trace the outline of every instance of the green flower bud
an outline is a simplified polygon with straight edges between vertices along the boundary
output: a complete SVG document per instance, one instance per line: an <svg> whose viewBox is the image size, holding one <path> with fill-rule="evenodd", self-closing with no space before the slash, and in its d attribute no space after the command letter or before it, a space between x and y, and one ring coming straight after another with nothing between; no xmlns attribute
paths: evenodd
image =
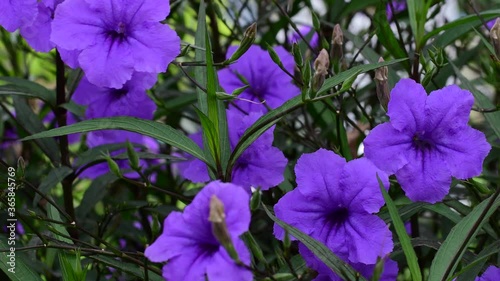
<svg viewBox="0 0 500 281"><path fill-rule="evenodd" d="M256 190L252 195L250 204L251 208L251 211L254 211L258 209L261 203L261 194L260 190Z"/></svg>
<svg viewBox="0 0 500 281"><path fill-rule="evenodd" d="M133 146L128 140L127 142L127 151L129 162L130 167L134 170L136 171L140 169L139 164L139 159L138 155Z"/></svg>
<svg viewBox="0 0 500 281"><path fill-rule="evenodd" d="M302 55L300 51L299 45L297 43L293 43L292 48L292 52L294 59L295 63L298 67L300 70L303 66L303 60Z"/></svg>
<svg viewBox="0 0 500 281"><path fill-rule="evenodd" d="M124 176L121 173L120 169L117 163L111 158L109 154L105 155L105 160L107 161L110 171L118 177L121 178Z"/></svg>
<svg viewBox="0 0 500 281"><path fill-rule="evenodd" d="M233 53L229 59L224 62L225 65L230 64L236 61L237 60L251 47L255 40L256 34L257 24L253 23L246 29L242 40L240 45L237 50Z"/></svg>

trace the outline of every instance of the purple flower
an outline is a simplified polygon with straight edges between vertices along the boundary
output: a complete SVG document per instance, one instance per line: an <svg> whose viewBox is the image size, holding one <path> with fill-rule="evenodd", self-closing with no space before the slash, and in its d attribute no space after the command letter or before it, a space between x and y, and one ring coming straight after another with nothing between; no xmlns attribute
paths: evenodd
<svg viewBox="0 0 500 281"><path fill-rule="evenodd" d="M169 1L151 0L120 0L116 1L108 0L67 0L58 6L52 26L51 40L61 49L73 51L77 51L78 55L77 61L91 83L102 87L121 88L124 83L131 79L134 72L144 72L157 73L165 71L168 65L180 52L180 40L176 33L169 26L160 23L170 12Z"/></svg>
<svg viewBox="0 0 500 281"><path fill-rule="evenodd" d="M332 152L325 149L321 149L313 153L302 155L295 166L295 173L297 181L297 188L284 195L274 207L277 217L323 243L338 256L348 262L355 263L375 264L378 257L383 257L392 251L392 235L388 227L381 218L374 215L384 204L377 179L376 174L381 178L385 186L389 186L387 175L375 167L371 162L364 158L351 161L347 163L344 159ZM279 240L284 238L284 230L275 223L274 234Z"/></svg>
<svg viewBox="0 0 500 281"><path fill-rule="evenodd" d="M299 28L300 35L301 34L306 40L308 36L312 31L314 31L312 27L308 26L303 26ZM319 37L317 33L313 32L312 35L311 39L309 40L309 44L310 44L312 48L318 48L319 44ZM298 33L294 31L288 39L288 42L291 44L295 43L299 43L302 39Z"/></svg>
<svg viewBox="0 0 500 281"><path fill-rule="evenodd" d="M3 11L0 14L0 26L3 26L8 32L13 32L17 29L30 24L34 21L37 14L37 0L2 0L0 3L0 11Z"/></svg>
<svg viewBox="0 0 500 281"><path fill-rule="evenodd" d="M304 245L300 243L299 247L299 251L305 260L308 266L318 272L318 274L314 281L341 281L343 280L320 260ZM393 281L397 279L398 273L398 264L394 261L388 258L384 258L384 268L379 281ZM350 263L350 265L364 277L371 280L376 264Z"/></svg>
<svg viewBox="0 0 500 281"><path fill-rule="evenodd" d="M274 129L270 128L253 143L247 148L236 162L233 170L231 182L246 188L249 192L251 187L261 187L264 191L279 184L284 180L284 171L287 164L287 160L279 149L272 146ZM229 133L229 137L231 149L234 149L245 130L253 124L263 113L252 112L248 115L244 115L239 111L235 109L227 110L227 114ZM179 169L183 177L195 182L205 182L210 179L206 165L200 160L194 159L194 160L178 164ZM198 145L202 146L203 142L201 132L190 136Z"/></svg>
<svg viewBox="0 0 500 281"><path fill-rule="evenodd" d="M494 19L486 23L487 26L489 30L491 30L495 23L498 18Z"/></svg>
<svg viewBox="0 0 500 281"><path fill-rule="evenodd" d="M34 50L41 52L48 52L56 46L50 41L51 29L52 31L51 25L54 15L55 10L57 5L63 2L63 0L43 0L38 3L37 7L38 11L37 15L32 24L22 26L20 29L20 32L23 37Z"/></svg>
<svg viewBox="0 0 500 281"><path fill-rule="evenodd" d="M295 168L297 188L284 195L275 206L275 212L277 217L323 243L339 257L352 264L358 263L375 264L378 257L383 257L391 252L393 245L391 232L383 220L374 214L385 204L376 177L377 173L387 188L389 184L387 175L378 169L369 161L365 158L357 159L349 162L332 152L325 149L321 149L313 153L301 155ZM284 230L275 223L274 234L279 239L284 239ZM312 259L308 263L315 263Z"/></svg>
<svg viewBox="0 0 500 281"><path fill-rule="evenodd" d="M82 78L72 98L77 99L79 104L87 105L86 118L98 118L118 116L132 116L145 119L152 119L154 111L156 107L155 103L149 98L145 90L146 88L150 88L156 83L156 74L135 72L130 80L125 83L121 89L100 87L93 84L85 77Z"/></svg>
<svg viewBox="0 0 500 281"><path fill-rule="evenodd" d="M388 21L391 21L393 17L394 14L397 14L406 10L407 9L407 5L406 0L390 0L392 3L394 9L394 13L393 15L393 11L391 8L391 4L389 3L387 3L386 9L386 13Z"/></svg>
<svg viewBox="0 0 500 281"><path fill-rule="evenodd" d="M145 256L153 262L169 261L163 268L163 277L168 280L203 281L206 275L210 281L252 280L252 273L245 268L237 265L213 233L212 223L208 220L210 212L210 201L214 195L223 203L225 218L228 234L241 261L246 264L250 264L250 253L239 236L248 231L251 217L249 206L249 195L240 187L230 183L216 181L210 183L200 191L191 203L185 208L183 213L173 212L165 219L162 233L153 244L146 248Z"/></svg>
<svg viewBox="0 0 500 281"><path fill-rule="evenodd" d="M497 281L500 276L500 268L499 268L495 266L489 266L485 272L479 277L476 277L475 281Z"/></svg>
<svg viewBox="0 0 500 281"><path fill-rule="evenodd" d="M235 63L224 69L218 71L218 76L221 87L229 94L236 89L247 85L243 80L247 80L249 87L238 97L256 102L257 104L242 100L235 100L233 103L246 112L258 111L262 111L266 110L266 106L273 109L278 107L288 100L298 95L301 91L292 82L292 78L280 69L272 60L267 51L263 50L259 46L254 45ZM276 47L275 50L279 56L286 70L293 74L295 65L293 56L282 47ZM228 50L226 57L229 58L238 47L232 45ZM263 100L266 104L258 104Z"/></svg>
<svg viewBox="0 0 500 281"><path fill-rule="evenodd" d="M441 200L448 192L452 176L461 179L469 178L480 174L482 169L482 163L491 148L483 133L472 128L467 124L471 108L474 102L473 96L467 91L453 85L434 91L428 96L422 86L410 79L401 79L391 93L391 98L388 105L388 114L390 121L374 128L364 141L366 157L382 170L395 175L406 194L412 201L423 201L433 203Z"/></svg>

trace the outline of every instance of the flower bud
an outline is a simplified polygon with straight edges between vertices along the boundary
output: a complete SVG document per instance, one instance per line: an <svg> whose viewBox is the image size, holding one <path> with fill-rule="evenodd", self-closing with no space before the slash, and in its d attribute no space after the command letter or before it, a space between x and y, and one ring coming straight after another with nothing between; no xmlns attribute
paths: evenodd
<svg viewBox="0 0 500 281"><path fill-rule="evenodd" d="M494 47L496 56L500 59L500 17L498 18L497 18L493 26L490 31L490 38Z"/></svg>
<svg viewBox="0 0 500 281"><path fill-rule="evenodd" d="M255 211L260 207L261 201L261 194L260 190L256 190L252 195L251 200L250 207L251 205L251 211Z"/></svg>
<svg viewBox="0 0 500 281"><path fill-rule="evenodd" d="M390 97L390 94L388 82L388 68L386 65L375 70L375 75L376 91L378 99L383 108L387 111L387 108ZM384 61L382 57L379 59L379 63Z"/></svg>
<svg viewBox="0 0 500 281"><path fill-rule="evenodd" d="M283 68L283 64L282 64L281 60L275 50L270 45L266 43L266 47L269 54L274 63L278 65L281 68Z"/></svg>
<svg viewBox="0 0 500 281"><path fill-rule="evenodd" d="M223 63L226 64L230 64L236 61L237 60L251 47L255 40L257 24L253 23L245 30L243 38L240 45L237 49L231 56L231 57Z"/></svg>
<svg viewBox="0 0 500 281"><path fill-rule="evenodd" d="M209 212L209 216L208 220L211 222L213 235L226 250L233 260L239 261L238 256L234 247L226 224L224 206L223 202L214 194L210 197Z"/></svg>
<svg viewBox="0 0 500 281"><path fill-rule="evenodd" d="M328 73L329 64L330 64L328 53L325 49L322 49L314 62L314 69L315 71L313 79L312 86L313 90L316 92L320 89L323 84L325 80L325 78Z"/></svg>
<svg viewBox="0 0 500 281"><path fill-rule="evenodd" d="M107 155L105 155L105 160L107 161L110 171L117 176L117 177L122 178L122 175L119 167L117 163L111 158L109 154Z"/></svg>
<svg viewBox="0 0 500 281"><path fill-rule="evenodd" d="M136 171L140 169L139 164L139 159L138 155L133 146L128 140L127 143L127 151L129 162L130 167L134 170L136 170Z"/></svg>
<svg viewBox="0 0 500 281"><path fill-rule="evenodd" d="M340 63L343 57L343 41L344 43L343 33L341 29L339 24L335 24L332 35L330 56L332 60L332 65L334 68L334 72L339 74L340 70Z"/></svg>
<svg viewBox="0 0 500 281"><path fill-rule="evenodd" d="M292 46L292 52L294 59L295 63L298 67L299 69L303 67L303 62L302 53L301 55L300 49L298 44L294 42Z"/></svg>

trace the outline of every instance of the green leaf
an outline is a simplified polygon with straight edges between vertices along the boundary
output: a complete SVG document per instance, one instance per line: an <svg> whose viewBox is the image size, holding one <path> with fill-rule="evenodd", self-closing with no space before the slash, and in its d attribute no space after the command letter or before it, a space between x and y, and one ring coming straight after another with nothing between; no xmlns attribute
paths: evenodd
<svg viewBox="0 0 500 281"><path fill-rule="evenodd" d="M466 281L475 280L475 277L477 277L486 262L491 255L498 254L500 251L500 241L497 240L483 249L471 263L461 269L454 277L458 276L457 281Z"/></svg>
<svg viewBox="0 0 500 281"><path fill-rule="evenodd" d="M244 132L229 158L229 162L226 171L226 178L229 182L231 178L232 169L236 161L250 144L251 144L268 129L278 122L283 117L297 109L304 104L302 97L299 95L289 100L279 107L270 111L260 118ZM378 63L357 66L338 74L333 77L326 79L323 85L318 92L318 97L313 101L319 101L323 99L331 97L332 96L320 96L336 86L358 74L361 73L376 69L376 68L393 64L406 60L407 59L399 59L390 61Z"/></svg>
<svg viewBox="0 0 500 281"><path fill-rule="evenodd" d="M73 171L72 169L66 166L60 166L62 167L57 167L52 169L47 176L43 178L38 189L40 192L46 195L50 195L50 190L55 187L59 183L67 176L71 174ZM33 200L33 206L37 206L38 203L41 198L41 197L37 192Z"/></svg>
<svg viewBox="0 0 500 281"><path fill-rule="evenodd" d="M56 104L56 96L54 91L49 90L41 85L37 83L24 79L16 77L0 77L0 80L7 82L7 85L0 86L0 95L19 95L21 96L37 98L42 100L49 104L53 109Z"/></svg>
<svg viewBox="0 0 500 281"><path fill-rule="evenodd" d="M28 133L33 134L46 131L46 129L42 122L38 117L32 110L26 102L24 98L18 97L13 97L14 104L14 108L16 113L16 120L19 125ZM60 164L60 155L59 148L57 142L53 139L43 139L39 140L35 140L35 142L40 148L49 158L56 167Z"/></svg>
<svg viewBox="0 0 500 281"><path fill-rule="evenodd" d="M33 262L26 258L27 257L19 252L15 252L15 268L13 273L8 270L12 267L8 264L10 261L9 253L0 253L0 268L8 278L13 281L42 281L41 276L37 272L33 271ZM7 244L7 236L1 236L0 243L0 249L9 249L13 246Z"/></svg>
<svg viewBox="0 0 500 281"><path fill-rule="evenodd" d="M100 201L107 195L108 191L107 185L113 182L119 178L114 175L115 174L109 173L92 180L92 182L85 192L79 206L75 210L77 219L84 220L88 213L94 208L96 204Z"/></svg>
<svg viewBox="0 0 500 281"><path fill-rule="evenodd" d="M146 280L144 272L144 268L132 263L128 263L125 261L120 261L107 256L99 255L93 255L87 257L107 265L129 274L136 277L138 281L139 280ZM162 277L156 273L148 269L148 277L150 281L165 281Z"/></svg>
<svg viewBox="0 0 500 281"><path fill-rule="evenodd" d="M399 239L408 264L413 281L421 281L422 279L417 257L412 245L410 238L407 233L403 222L399 216L396 206L387 192L383 184L378 175L377 174L377 178L382 193L385 201L395 229Z"/></svg>
<svg viewBox="0 0 500 281"><path fill-rule="evenodd" d="M468 244L477 234L481 227L498 208L500 206L499 189L495 194L482 202L478 205L465 217L456 225L452 229L448 236L436 254L431 265L429 276L429 281L434 281L447 280L451 277L466 249Z"/></svg>
<svg viewBox="0 0 500 281"><path fill-rule="evenodd" d="M76 133L81 133L99 130L117 129L129 131L145 135L166 143L182 150L190 154L206 163L208 162L205 157L203 151L189 138L177 130L168 125L153 121L131 117L114 117L110 118L104 118L87 120L67 126L50 130L21 139L24 141L34 139L58 136Z"/></svg>
<svg viewBox="0 0 500 281"><path fill-rule="evenodd" d="M301 231L294 227L278 219L275 215L271 213L265 205L262 205L264 210L271 219L272 220L287 231L294 237L302 243L310 250L327 266L334 272L344 280L357 280L361 281L366 279L357 272L348 264L338 257L333 253L322 243L310 237Z"/></svg>
<svg viewBox="0 0 500 281"><path fill-rule="evenodd" d="M462 83L462 87L470 91L474 95L475 101L478 106L483 109L488 109L495 108L495 105L483 94L478 90L474 86L467 78L463 76L458 68L450 61L450 63L454 69L455 73ZM495 111L493 112L488 112L484 113L484 117L491 127L495 133L498 138L500 138L500 111Z"/></svg>
<svg viewBox="0 0 500 281"><path fill-rule="evenodd" d="M70 236L65 227L61 224L55 223L56 222L51 222L49 223L52 227L51 231L53 231L57 240L68 244L73 244L72 240L71 239L65 237L70 237ZM51 204L48 204L47 213L48 216L51 220L56 221L63 223L62 219L61 219L59 211ZM62 234L63 236L60 235Z"/></svg>
<svg viewBox="0 0 500 281"><path fill-rule="evenodd" d="M429 0L423 1L425 0L407 0L407 7L409 15L410 20L410 24L413 34L415 38L416 46L417 51L419 51L426 41L423 40L424 34L424 25L426 21L427 12L428 4Z"/></svg>

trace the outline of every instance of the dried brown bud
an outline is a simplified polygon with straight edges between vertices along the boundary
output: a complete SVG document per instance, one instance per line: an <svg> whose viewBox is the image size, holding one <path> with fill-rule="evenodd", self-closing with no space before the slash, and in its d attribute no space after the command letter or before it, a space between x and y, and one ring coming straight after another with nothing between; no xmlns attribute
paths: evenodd
<svg viewBox="0 0 500 281"><path fill-rule="evenodd" d="M386 65L375 70L375 79L377 96L379 100L380 103L385 110L387 110L388 103L390 98L390 94L388 82L388 68ZM384 61L382 57L379 59L379 63Z"/></svg>
<svg viewBox="0 0 500 281"><path fill-rule="evenodd" d="M322 49L314 62L314 66L313 67L315 71L313 78L312 87L314 91L318 91L320 89L324 82L325 78L328 73L329 64L330 64L328 53L325 49Z"/></svg>
<svg viewBox="0 0 500 281"><path fill-rule="evenodd" d="M230 236L229 231L226 224L226 217L223 202L214 194L210 197L209 212L209 216L208 220L212 223L212 232L215 237L221 244L235 261L238 262L239 260L237 252L236 252Z"/></svg>
<svg viewBox="0 0 500 281"><path fill-rule="evenodd" d="M499 58L500 60L500 17L498 18L497 18L493 26L490 31L490 38L494 47L497 58Z"/></svg>
<svg viewBox="0 0 500 281"><path fill-rule="evenodd" d="M332 35L332 45L343 45L343 41L344 42L342 29L341 29L339 24L336 24L334 27Z"/></svg>
<svg viewBox="0 0 500 281"><path fill-rule="evenodd" d="M340 71L341 66L343 57L343 46L344 40L343 33L341 29L339 24L335 24L332 35L331 45L330 56L332 60L333 71L338 74Z"/></svg>

